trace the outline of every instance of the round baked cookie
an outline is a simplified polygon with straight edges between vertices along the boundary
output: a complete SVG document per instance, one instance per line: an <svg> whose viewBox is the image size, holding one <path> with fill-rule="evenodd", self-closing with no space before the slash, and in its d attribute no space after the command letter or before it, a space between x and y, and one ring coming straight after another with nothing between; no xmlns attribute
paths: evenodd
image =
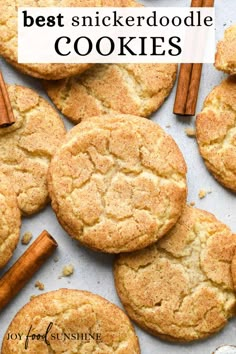
<svg viewBox="0 0 236 354"><path fill-rule="evenodd" d="M222 82L219 86L215 87L205 100L202 112L197 116L196 125L196 135L201 155L204 159L207 167L218 181L226 187L236 192L236 76L232 76Z"/></svg>
<svg viewBox="0 0 236 354"><path fill-rule="evenodd" d="M97 64L81 75L58 81L45 81L44 86L49 96L60 111L74 123L78 123L88 117L108 114L127 114L148 117L161 106L165 99L169 94L174 84L176 76L177 68L177 64Z"/></svg>
<svg viewBox="0 0 236 354"><path fill-rule="evenodd" d="M215 67L219 70L223 71L229 74L233 74L236 73L236 25L234 25L225 30L224 39L219 42L217 46L217 49L215 61Z"/></svg>
<svg viewBox="0 0 236 354"><path fill-rule="evenodd" d="M58 354L62 353L73 354L140 354L139 342L133 327L127 316L120 308L101 297L86 291L63 289L60 290L49 292L34 298L19 311L8 328L3 341L1 354L25 353L32 354L42 354L51 353ZM22 335L22 339L12 340L7 338L9 333L19 333L19 328ZM42 335L33 340L32 335ZM27 341L27 335L30 329L30 333ZM47 331L47 336L42 337Z"/></svg>
<svg viewBox="0 0 236 354"><path fill-rule="evenodd" d="M108 116L90 118L76 126L68 133L67 138L53 158L49 170L49 191L52 201L52 206L62 227L73 237L93 249L110 253L117 253L140 249L156 241L161 237L175 224L181 213L186 200L186 166L182 155L174 140L163 131L158 125L144 118L126 115Z"/></svg>
<svg viewBox="0 0 236 354"><path fill-rule="evenodd" d="M142 6L134 0L61 0L58 4L58 0L0 0L0 54L11 64L24 73L35 77L47 80L56 80L78 74L88 69L92 64L41 64L37 63L31 64L18 64L18 46L17 23L17 15L18 7L54 7L58 6L63 7L104 7L108 6L127 7L131 7Z"/></svg>
<svg viewBox="0 0 236 354"><path fill-rule="evenodd" d="M64 138L66 131L62 120L56 111L52 108L50 104L31 89L25 87L13 85L8 85L8 91L16 122L14 125L0 130L0 170L10 178L12 187L17 194L18 204L22 214L32 214L44 207L49 200L46 174L47 176L48 166L52 156L58 148Z"/></svg>
<svg viewBox="0 0 236 354"><path fill-rule="evenodd" d="M186 207L177 224L165 237L152 246L140 251L128 254L124 254L117 257L114 268L115 285L119 296L129 316L139 325L149 332L166 340L186 342L204 338L218 331L226 325L228 318L234 315L236 302L230 269L232 259L236 243L236 235L233 235L228 227L220 222L211 214L205 211L190 207Z"/></svg>
<svg viewBox="0 0 236 354"><path fill-rule="evenodd" d="M16 195L12 186L7 178L4 174L0 173L0 269L8 262L12 255L17 245L19 238L21 222L20 210L18 208Z"/></svg>

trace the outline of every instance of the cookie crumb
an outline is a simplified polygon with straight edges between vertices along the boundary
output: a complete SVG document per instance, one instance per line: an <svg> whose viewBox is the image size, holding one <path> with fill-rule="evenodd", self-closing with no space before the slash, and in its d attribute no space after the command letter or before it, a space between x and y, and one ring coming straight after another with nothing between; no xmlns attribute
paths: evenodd
<svg viewBox="0 0 236 354"><path fill-rule="evenodd" d="M165 126L167 127L165 128L170 128L172 126L169 124Z"/></svg>
<svg viewBox="0 0 236 354"><path fill-rule="evenodd" d="M195 202L190 202L189 205L191 206L195 206Z"/></svg>
<svg viewBox="0 0 236 354"><path fill-rule="evenodd" d="M30 242L33 236L31 232L25 232L21 240L21 243L24 245L28 245Z"/></svg>
<svg viewBox="0 0 236 354"><path fill-rule="evenodd" d="M212 192L212 190L207 191L203 189L201 189L198 194L199 198L201 199L205 198L207 194L211 194Z"/></svg>
<svg viewBox="0 0 236 354"><path fill-rule="evenodd" d="M31 295L30 297L30 301L31 301L37 296L35 295Z"/></svg>
<svg viewBox="0 0 236 354"><path fill-rule="evenodd" d="M185 132L188 137L195 137L196 135L196 130L192 128L187 128L186 127Z"/></svg>
<svg viewBox="0 0 236 354"><path fill-rule="evenodd" d="M74 272L74 266L70 264L71 265L65 265L63 268L62 272L62 276L65 277L71 276Z"/></svg>
<svg viewBox="0 0 236 354"><path fill-rule="evenodd" d="M57 256L56 255L53 259L55 263L59 261L59 257Z"/></svg>
<svg viewBox="0 0 236 354"><path fill-rule="evenodd" d="M198 194L199 198L201 199L205 198L207 194L206 190L202 189L201 189Z"/></svg>
<svg viewBox="0 0 236 354"><path fill-rule="evenodd" d="M35 287L39 289L37 290L42 290L40 291L44 290L45 287L43 283L39 281L36 281L35 283Z"/></svg>

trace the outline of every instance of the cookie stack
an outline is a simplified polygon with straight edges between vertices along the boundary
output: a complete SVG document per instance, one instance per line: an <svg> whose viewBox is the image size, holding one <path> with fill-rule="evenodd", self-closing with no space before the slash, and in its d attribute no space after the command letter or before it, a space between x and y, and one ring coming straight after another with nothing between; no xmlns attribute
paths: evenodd
<svg viewBox="0 0 236 354"><path fill-rule="evenodd" d="M17 6L25 6L25 1L15 2L0 0L0 27L4 34L0 41L0 53L10 63L22 72L43 80L43 86L56 107L76 125L66 134L63 122L55 109L36 93L26 87L9 85L8 91L16 120L15 124L0 131L0 195L2 202L0 206L0 246L0 266L4 266L10 258L19 238L20 224L20 215L31 215L42 209L49 200L62 228L82 245L96 251L115 254L114 275L116 290L129 317L145 330L167 341L187 342L204 338L220 330L235 313L236 259L235 255L236 237L227 226L218 221L212 214L186 205L187 191L186 173L187 167L181 151L173 139L158 124L146 119L161 106L171 91L176 78L177 64L105 64L99 65L77 64L17 64L17 30L16 26ZM122 310L97 295L79 290L61 289L36 297L16 314L3 340L2 354L23 353L99 353L136 354L140 353L139 343L130 320ZM212 173L226 187L236 190L236 155L235 142L236 82L234 77L229 77L207 97L202 113L197 116L197 135L200 151ZM234 43L236 30L233 26L226 34L225 40L219 44L216 59L217 68L233 74L236 69L235 55L228 48ZM72 1L62 0L59 6L141 6L133 0L76 0ZM13 341L9 340L9 333L15 333L20 328L23 337ZM63 342L60 338L68 332L78 339L65 337ZM89 335L91 339L85 343L80 333ZM47 0L40 2L40 6L48 6ZM31 340L33 335L40 337L40 341ZM50 1L50 6L57 6L57 1ZM36 0L30 4L39 6Z"/></svg>

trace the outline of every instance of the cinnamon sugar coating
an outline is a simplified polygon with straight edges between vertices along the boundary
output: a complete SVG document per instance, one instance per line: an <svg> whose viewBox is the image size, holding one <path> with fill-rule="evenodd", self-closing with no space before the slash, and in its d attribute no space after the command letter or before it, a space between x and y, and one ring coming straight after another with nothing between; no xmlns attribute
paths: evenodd
<svg viewBox="0 0 236 354"><path fill-rule="evenodd" d="M62 227L73 237L85 245L99 251L114 253L125 252L142 248L156 241L166 233L178 220L186 201L186 164L180 151L173 139L169 136L156 124L144 118L126 115L93 117L77 125L69 132L65 141L55 155L50 165L48 183L53 208Z"/></svg>
<svg viewBox="0 0 236 354"><path fill-rule="evenodd" d="M167 340L185 342L201 339L209 336L217 332L227 324L227 320L235 314L236 297L233 288L233 283L231 273L231 264L236 244L236 237L227 226L218 221L213 215L205 211L190 207L186 207L176 226L156 244L141 251L120 255L116 260L114 270L115 283L118 294L129 316L142 327L153 334Z"/></svg>

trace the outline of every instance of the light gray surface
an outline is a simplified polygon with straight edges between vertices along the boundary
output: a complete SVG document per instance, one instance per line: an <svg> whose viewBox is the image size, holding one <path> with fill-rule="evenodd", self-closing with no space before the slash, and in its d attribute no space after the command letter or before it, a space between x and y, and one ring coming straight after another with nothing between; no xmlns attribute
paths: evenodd
<svg viewBox="0 0 236 354"><path fill-rule="evenodd" d="M59 241L59 247L55 254L60 258L56 264L51 258L0 315L0 336L1 340L10 322L16 313L29 299L31 295L41 293L34 286L35 281L39 280L45 284L45 292L63 287L83 289L89 290L102 296L122 307L117 297L113 282L112 269L113 256L93 252L78 245L68 237L58 223L49 205L44 211L30 218L24 218L22 226L21 235L26 231L32 231L35 239L45 227ZM188 166L188 178L189 188L188 201L196 201L196 206L214 213L218 219L227 224L236 232L236 197L217 183L207 170L199 154L196 141L186 136L184 131L185 127L194 126L195 118L178 118L172 114L176 86L171 95L162 107L152 118L171 134L182 150ZM220 333L207 340L186 345L180 344L169 344L149 335L136 327L141 346L142 354L211 354L216 347L225 344L235 344L236 322L234 318ZM236 0L216 0L217 28L217 39L222 37L224 29L236 21ZM220 82L224 75L214 69L213 65L204 65L197 111L201 110L204 99L211 89ZM0 66L3 71L5 80L10 83L17 83L37 89L38 93L43 93L39 81L20 74L0 59ZM189 4L190 0L142 0L146 6L184 6ZM75 268L75 273L69 278L58 278L64 265L72 263ZM27 248L19 244L12 259L4 270L5 271L12 265ZM213 191L204 199L199 201L198 194L200 188ZM68 130L72 125L65 119ZM169 124L172 127L166 128Z"/></svg>

